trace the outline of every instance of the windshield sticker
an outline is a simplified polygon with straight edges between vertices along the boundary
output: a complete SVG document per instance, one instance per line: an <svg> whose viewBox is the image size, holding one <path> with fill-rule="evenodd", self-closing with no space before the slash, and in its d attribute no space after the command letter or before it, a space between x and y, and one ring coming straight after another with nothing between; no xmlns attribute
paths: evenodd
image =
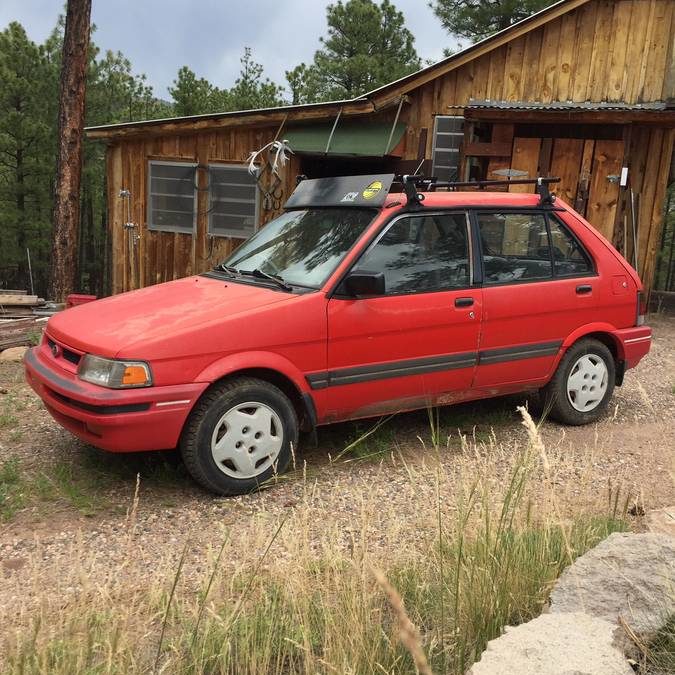
<svg viewBox="0 0 675 675"><path fill-rule="evenodd" d="M347 192L341 200L341 202L354 202L358 196L358 192Z"/></svg>
<svg viewBox="0 0 675 675"><path fill-rule="evenodd" d="M365 189L362 194L364 199L371 199L374 197L382 190L383 186L382 181L377 180L370 183Z"/></svg>

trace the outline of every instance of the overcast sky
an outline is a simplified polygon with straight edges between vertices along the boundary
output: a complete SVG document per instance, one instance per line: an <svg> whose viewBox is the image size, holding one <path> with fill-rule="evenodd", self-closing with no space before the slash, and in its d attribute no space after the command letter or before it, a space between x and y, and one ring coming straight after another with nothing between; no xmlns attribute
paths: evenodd
<svg viewBox="0 0 675 675"><path fill-rule="evenodd" d="M220 87L231 86L239 71L239 60L245 46L251 46L255 60L264 65L266 76L285 86L284 72L303 61L310 61L319 45L319 37L326 34L325 8L329 0L93 0L92 19L97 28L93 38L101 49L119 50L131 60L135 72L146 74L158 97L169 99L167 90L181 65L187 65L197 73ZM407 27L415 34L417 53L424 59L439 61L445 47L456 47L457 42L447 35L425 0L394 0L394 4L404 12ZM13 20L21 22L33 41L42 42L53 28L65 4L60 0L0 0L0 30Z"/></svg>

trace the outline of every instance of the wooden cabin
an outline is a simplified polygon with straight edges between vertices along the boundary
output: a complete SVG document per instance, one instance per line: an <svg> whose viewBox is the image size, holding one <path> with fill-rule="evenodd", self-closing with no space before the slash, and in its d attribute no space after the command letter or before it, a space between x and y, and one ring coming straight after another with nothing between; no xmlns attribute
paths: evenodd
<svg viewBox="0 0 675 675"><path fill-rule="evenodd" d="M427 68L353 100L114 125L87 129L88 137L107 143L108 208L112 242L113 292L120 292L198 273L224 259L232 249L281 210L299 175L316 176L394 172L431 174L441 179L496 179L507 169L526 172L527 176L559 175L558 195L577 209L636 266L648 287L652 281L663 221L666 190L671 178L675 121L675 0L564 0ZM248 156L275 139L286 139L294 154L280 172L280 181L274 180L267 161L256 178L246 169Z"/></svg>

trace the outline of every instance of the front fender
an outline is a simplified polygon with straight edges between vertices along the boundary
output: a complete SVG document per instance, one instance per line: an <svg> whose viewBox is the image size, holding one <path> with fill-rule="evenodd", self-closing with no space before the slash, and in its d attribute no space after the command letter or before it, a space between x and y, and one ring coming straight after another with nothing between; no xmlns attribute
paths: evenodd
<svg viewBox="0 0 675 675"><path fill-rule="evenodd" d="M276 353L261 351L253 351L234 354L219 359L208 366L197 376L196 381L211 383L239 371L251 369L266 369L275 371L292 381L301 393L309 392L309 387L304 375L290 360Z"/></svg>

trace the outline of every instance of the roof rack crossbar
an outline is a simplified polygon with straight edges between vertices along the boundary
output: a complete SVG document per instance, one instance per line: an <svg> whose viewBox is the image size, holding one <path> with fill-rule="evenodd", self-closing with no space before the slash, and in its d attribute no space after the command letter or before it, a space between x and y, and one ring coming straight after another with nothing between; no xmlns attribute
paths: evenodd
<svg viewBox="0 0 675 675"><path fill-rule="evenodd" d="M555 197L549 190L548 185L561 181L559 177L540 177L533 179L491 180L454 182L450 181L438 181L435 177L412 175L395 176L394 183L402 184L408 199L409 205L419 207L425 196L418 193L421 190L434 192L439 188L449 190L455 190L465 188L476 188L483 191L486 187L499 186L522 185L536 185L541 204L553 204Z"/></svg>

